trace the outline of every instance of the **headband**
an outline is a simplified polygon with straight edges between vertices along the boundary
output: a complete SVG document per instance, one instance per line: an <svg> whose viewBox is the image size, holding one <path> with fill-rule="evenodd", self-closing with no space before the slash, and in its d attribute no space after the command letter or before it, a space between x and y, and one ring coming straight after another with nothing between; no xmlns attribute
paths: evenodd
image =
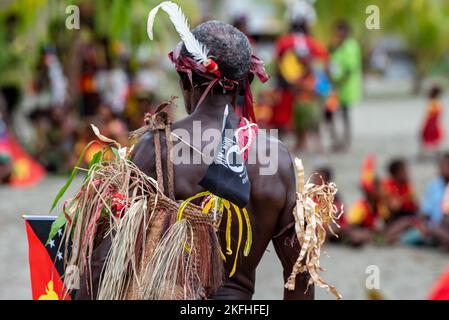
<svg viewBox="0 0 449 320"><path fill-rule="evenodd" d="M251 56L250 70L247 75L240 79L227 79L221 75L218 64L209 54L209 50L204 44L197 40L191 32L186 18L178 5L170 1L165 1L160 4L151 10L148 16L147 31L149 38L153 40L153 34L152 30L155 17L159 9L164 10L169 16L181 38L187 51L191 56L181 55L182 43L178 44L174 51L169 53L169 57L174 64L177 71L186 73L193 86L192 71L206 80L204 84L206 88L199 100L197 106L201 104L207 95L217 84L222 86L226 90L232 90L237 88L239 83L243 80L243 84L245 93L243 109L243 116L254 122L256 121L253 109L253 98L250 83L254 76L258 77L262 83L266 82L269 78L265 71L264 62L254 55Z"/></svg>

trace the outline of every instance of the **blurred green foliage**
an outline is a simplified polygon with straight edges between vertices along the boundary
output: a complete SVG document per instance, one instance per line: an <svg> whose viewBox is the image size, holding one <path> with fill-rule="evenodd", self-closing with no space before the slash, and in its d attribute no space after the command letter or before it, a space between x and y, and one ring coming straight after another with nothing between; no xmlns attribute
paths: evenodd
<svg viewBox="0 0 449 320"><path fill-rule="evenodd" d="M97 38L107 38L112 44L120 42L134 54L138 45L147 42L149 46L162 46L175 41L173 28L168 19L156 19L154 28L158 42L150 42L147 37L146 28L147 16L150 10L161 1L157 0L55 0L4 0L0 5L0 83L6 79L5 75L14 74L15 79L11 79L11 83L20 81L22 85L30 79L31 73L43 46L51 43L68 47L78 30L68 30L65 25L66 20L69 15L65 13L68 5L76 5L80 7L81 33L88 27ZM197 0L174 1L182 4L183 10L193 24L199 22L201 18ZM7 22L13 18L13 25ZM12 26L8 29L8 24Z"/></svg>
<svg viewBox="0 0 449 320"><path fill-rule="evenodd" d="M447 22L449 15L449 1L445 0L343 0L335 1L317 0L316 5L318 20L315 30L320 38L324 40L329 40L329 31L337 19L344 19L350 22L355 36L360 42L365 54L369 53L376 44L379 37L387 34L399 36L405 41L407 48L414 60L418 77L422 77L432 69L433 65L442 59L449 48L449 26ZM366 8L370 5L378 6L380 14L380 30L369 30L364 26L367 17Z"/></svg>
<svg viewBox="0 0 449 320"><path fill-rule="evenodd" d="M81 6L81 30L85 24L90 24L98 37L108 38L111 42L120 41L134 53L137 46L147 41L149 46L171 46L177 39L173 36L174 31L168 19L156 19L155 26L156 42L149 42L146 33L147 14L160 0L41 0L3 0L0 5L0 83L7 81L26 81L39 53L39 49L50 40L69 43L72 39L74 33L64 27L67 15L64 9L72 3ZM352 24L355 37L360 41L365 57L369 54L380 36L387 34L399 35L405 42L409 51L415 62L418 76L423 77L442 58L449 48L449 24L446 20L449 16L449 0L317 0L315 4L318 18L314 31L318 38L328 43L333 25L337 19L346 19ZM193 26L202 21L198 3L203 0L178 0ZM367 16L366 9L368 5L378 5L380 12L380 30L369 30L364 26ZM278 9L274 12L280 20L285 20L285 0L259 0L263 1L272 1ZM12 15L17 17L13 37L7 27L7 20ZM85 21L83 11L85 6L87 10L93 10L91 20Z"/></svg>

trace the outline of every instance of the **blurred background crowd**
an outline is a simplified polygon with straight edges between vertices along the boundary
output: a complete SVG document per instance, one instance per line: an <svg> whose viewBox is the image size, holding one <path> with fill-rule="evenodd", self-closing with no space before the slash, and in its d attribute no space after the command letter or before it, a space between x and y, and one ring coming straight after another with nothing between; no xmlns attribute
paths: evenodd
<svg viewBox="0 0 449 320"><path fill-rule="evenodd" d="M352 247L406 245L449 250L449 149L445 138L446 112L449 69L449 2L436 0L355 1L299 0L183 0L180 4L193 26L210 19L222 20L234 25L248 36L255 52L264 60L271 79L267 85L254 84L255 113L260 127L279 130L279 136L295 154L305 158L307 171L320 173L312 177L317 181L336 181L340 191L336 203L344 212L335 231L340 237L329 240ZM95 137L89 125L94 123L103 134L126 145L129 132L141 127L145 113L154 111L161 102L178 93L177 76L167 56L179 40L168 19L159 19L155 24L157 41L149 41L146 32L146 20L149 10L161 1L155 0L115 1L22 0L0 2L0 170L1 192L17 187L37 186L34 192L39 195L39 183L46 185L56 176L64 176L73 168L80 157L87 164L99 146L94 144L83 154L84 147ZM79 10L79 28L73 28L74 11L66 9L75 4ZM185 113L181 105L169 110L174 119L180 119ZM51 184L62 184L57 178ZM43 195L41 201L51 202ZM419 290L429 292L430 286Z"/></svg>

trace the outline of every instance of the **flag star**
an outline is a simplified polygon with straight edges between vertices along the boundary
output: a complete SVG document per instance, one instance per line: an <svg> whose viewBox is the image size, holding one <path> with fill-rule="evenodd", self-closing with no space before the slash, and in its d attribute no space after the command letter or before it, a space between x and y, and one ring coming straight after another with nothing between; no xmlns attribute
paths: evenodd
<svg viewBox="0 0 449 320"><path fill-rule="evenodd" d="M54 240L50 240L48 244L50 247L51 248L53 248L55 245L55 241Z"/></svg>
<svg viewBox="0 0 449 320"><path fill-rule="evenodd" d="M57 254L57 256L58 260L62 260L63 259L62 252L58 251Z"/></svg>
<svg viewBox="0 0 449 320"><path fill-rule="evenodd" d="M62 229L60 229L57 231L58 235L58 236L62 236Z"/></svg>

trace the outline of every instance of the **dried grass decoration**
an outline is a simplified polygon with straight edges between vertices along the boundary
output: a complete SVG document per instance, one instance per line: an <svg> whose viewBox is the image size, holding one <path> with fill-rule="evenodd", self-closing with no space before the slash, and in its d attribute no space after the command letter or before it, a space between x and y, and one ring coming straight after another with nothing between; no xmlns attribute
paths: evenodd
<svg viewBox="0 0 449 320"><path fill-rule="evenodd" d="M320 259L321 249L325 242L326 238L326 227L333 235L337 236L332 229L332 224L339 226L337 221L342 214L334 204L334 198L337 192L336 183L323 183L320 185L312 184L309 178L305 184L304 169L301 159L296 158L295 163L298 176L297 183L297 195L296 206L293 212L295 220L295 228L298 240L301 246L301 250L292 271L285 285L288 290L295 290L296 274L306 272L310 274L310 279L308 285L313 284L325 288L337 297L337 299L342 299L341 295L334 286L328 284L318 273L326 270L320 266Z"/></svg>
<svg viewBox="0 0 449 320"><path fill-rule="evenodd" d="M97 295L93 298L104 299L204 299L222 285L223 277L223 266L222 255L216 233L218 225L216 218L221 219L221 214L206 212L201 207L186 201L176 201L164 195L156 180L143 173L130 159L132 148L121 147L117 142L102 135L93 124L92 128L99 140L106 144L92 159L81 187L74 197L64 202L63 211L53 225L49 237L50 241L59 229L64 227L65 263L67 270L73 270L73 266L77 267L80 274L66 272L64 279L66 287L70 288L70 284L77 283L75 277L85 274L87 288L91 293L93 287L91 261L92 254L97 245L107 236L111 237L111 245L102 271ZM79 168L81 160L84 156L84 151L68 181L58 194L52 206L52 211L71 183ZM155 118L147 118L147 127L139 132L140 135L153 128ZM71 251L67 246L72 242Z"/></svg>
<svg viewBox="0 0 449 320"><path fill-rule="evenodd" d="M247 211L208 192L203 192L183 201L176 201L164 195L158 182L141 171L130 159L132 148L121 147L116 141L103 136L96 127L91 126L98 139L105 144L102 150L95 154L87 169L81 169L80 165L86 151L92 143L86 146L68 180L56 197L52 206L53 210L73 180L78 170L86 170L87 174L79 190L74 197L64 202L63 211L52 225L49 240L53 238L60 228L64 228L65 265L79 270L79 274L67 272L63 277L67 288L76 281L76 276L85 275L87 289L93 291L91 260L93 251L104 238L111 237L111 244L100 279L97 295L93 299L205 299L223 284L223 262L228 256L233 255L233 266L228 276L233 277L236 270L238 256L245 233L246 237L242 255L247 256L251 250L252 236L251 225ZM294 291L296 274L307 271L311 276L310 282L327 289L341 298L335 287L328 285L317 272L324 270L319 265L320 251L326 237L325 228L338 220L337 209L332 203L337 190L334 183L319 186L308 182L304 185L304 170L300 159L295 159L298 171L297 204L294 212L296 232L302 249L285 287ZM161 128L157 115L146 118L146 126L134 133L134 142L147 131ZM226 247L223 254L218 240L217 233L223 214L227 214L226 237ZM238 224L238 240L235 248L231 248L231 222L233 214ZM202 206L194 205L191 200L203 198ZM71 241L70 255L68 245Z"/></svg>

